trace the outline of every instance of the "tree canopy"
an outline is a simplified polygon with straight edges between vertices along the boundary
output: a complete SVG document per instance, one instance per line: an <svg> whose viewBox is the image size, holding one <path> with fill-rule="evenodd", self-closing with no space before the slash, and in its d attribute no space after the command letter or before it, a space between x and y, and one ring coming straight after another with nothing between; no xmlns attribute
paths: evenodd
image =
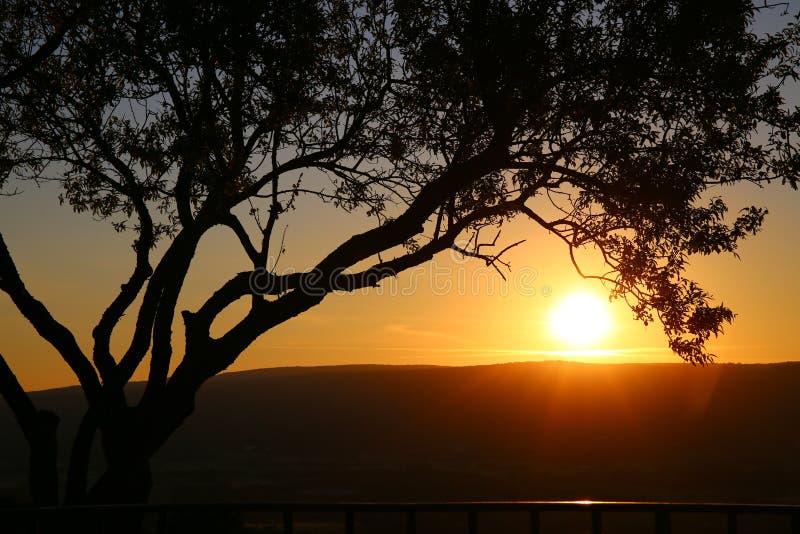
<svg viewBox="0 0 800 534"><path fill-rule="evenodd" d="M625 299L638 320L661 322L674 352L692 364L711 361L704 343L734 317L684 274L690 255L735 252L739 241L759 230L767 210L750 206L731 216L717 187L738 182L778 182L796 188L800 166L796 148L799 114L784 103L783 86L797 77L797 27L793 21L776 34L758 36L750 26L759 9L748 0L699 2L688 0L419 1L199 0L100 2L3 0L0 34L0 179L9 192L22 180L51 180L60 184L62 202L114 225L122 238L133 239L133 270L94 327L90 352L27 289L0 235L0 288L73 369L90 406L73 453L67 498L126 500L146 497L149 479L136 486L149 458L192 411L194 395L205 380L229 366L258 336L320 303L329 293L378 285L382 279L428 261L466 235L520 217L560 240L583 276L600 278L613 297ZM279 243L275 224L300 196L314 196L364 220L364 230L329 250L312 270L287 276L270 270L268 259ZM198 244L212 227L228 226L251 262L194 310L175 309ZM109 470L87 494L85 456L99 430ZM249 312L227 331L213 338L209 328L219 314L240 299L249 299ZM110 337L124 313L136 313L136 326L126 351L112 355ZM122 389L149 354L147 389L138 405L130 405ZM32 418L9 368L3 364L3 392L22 421ZM605 272L582 272L574 253L593 248L604 258ZM172 354L176 311L183 318L184 354ZM299 179L301 171L324 173L329 183ZM502 259L476 250L461 250L494 265ZM242 217L255 217L259 233L250 232ZM157 242L165 249L157 262L150 256Z"/></svg>

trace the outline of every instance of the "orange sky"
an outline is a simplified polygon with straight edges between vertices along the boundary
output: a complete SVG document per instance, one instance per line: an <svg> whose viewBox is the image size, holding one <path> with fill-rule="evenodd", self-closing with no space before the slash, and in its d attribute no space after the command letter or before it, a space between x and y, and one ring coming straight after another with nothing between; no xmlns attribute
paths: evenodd
<svg viewBox="0 0 800 534"><path fill-rule="evenodd" d="M598 282L582 280L573 270L561 242L522 222L504 229L502 239L505 244L524 238L528 241L508 254L513 270L507 284L477 261L464 262L445 252L434 264L400 276L379 291L330 296L320 306L262 336L231 368L237 370L275 366L359 363L420 363L458 365L555 358L588 361L679 361L668 349L659 324L646 327L632 320L629 310L620 302L610 305L614 330L589 353L564 352L568 347L553 336L547 322L552 311L562 297L579 290L605 295ZM749 184L710 192L710 196L723 194L733 212L752 203L770 208L764 232L742 244L740 257L697 257L689 273L716 297L739 314L725 335L709 345L722 362L769 362L799 359L800 279L796 274L800 258L800 193L777 185L761 189ZM115 234L109 224L95 222L58 204L56 188L50 183L38 188L29 183L21 196L0 199L0 228L28 287L72 331L89 354L92 327L132 268L131 236ZM27 389L40 389L77 383L67 367L20 316L5 295L0 295L0 349ZM342 240L372 223L362 217L344 215L310 200L281 222L287 226L287 253L277 270L309 268ZM179 309L195 309L211 292L234 273L246 269L249 263L229 230L216 229L203 241L184 290ZM134 312L124 319L112 341L118 351L128 344ZM780 18L761 19L759 30L774 29ZM181 329L176 327L176 353L180 353ZM313 219L305 219L304 205L312 208ZM790 102L800 102L800 90L794 90Z"/></svg>
<svg viewBox="0 0 800 534"><path fill-rule="evenodd" d="M582 280L574 271L560 242L522 222L506 228L500 239L507 244L525 237L528 241L508 254L513 268L507 283L476 260L465 261L446 251L433 263L389 281L379 290L329 296L320 306L264 335L231 367L238 370L273 366L360 363L423 363L451 365L546 359L577 359L583 361L679 361L666 347L666 339L657 324L646 327L634 321L623 303L610 304L614 330L590 351L575 351L552 334L548 318L561 298L577 290L593 292L604 299L604 290L598 282ZM732 256L695 258L690 273L739 315L731 328L710 346L722 362L766 362L799 359L798 340L800 280L794 275L800 256L798 193L776 185L762 190L747 184L723 191L733 211L751 203L770 207L765 230L740 248L741 261ZM84 349L89 353L91 328L121 282L128 276L132 258L128 236L115 234L107 224L96 222L59 205L52 184L41 189L30 187L21 196L3 199L0 227L29 289L75 332ZM0 348L27 389L39 389L76 383L66 366L17 313L6 296L0 299ZM303 205L283 222L288 225L286 253L278 270L308 268L337 243L365 225L363 218L345 215L310 200L316 220L302 220ZM231 274L246 269L248 262L230 231L217 228L203 241L185 288L181 309L193 309ZM134 314L128 315L118 329L113 342L119 351L127 344ZM176 328L176 344L180 347L180 328Z"/></svg>

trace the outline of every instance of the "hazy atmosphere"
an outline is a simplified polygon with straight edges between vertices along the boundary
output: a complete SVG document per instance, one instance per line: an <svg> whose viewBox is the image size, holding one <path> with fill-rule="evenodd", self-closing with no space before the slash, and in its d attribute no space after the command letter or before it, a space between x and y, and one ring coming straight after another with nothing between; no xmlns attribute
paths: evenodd
<svg viewBox="0 0 800 534"><path fill-rule="evenodd" d="M575 347L554 335L550 324L560 301L574 293L590 293L605 302L608 292L599 281L582 279L572 266L563 244L546 232L522 221L509 223L502 231L500 244L527 241L507 254L512 268L507 282L476 259L461 256L455 251L440 253L434 262L384 282L380 289L334 296L296 321L283 325L256 341L235 363L232 370L280 366L362 363L466 365L550 359L596 362L669 362L676 361L658 324L646 327L634 320L626 305L618 301L609 304L610 330L589 347ZM770 211L758 237L742 242L735 256L692 257L687 273L738 314L725 336L708 343L721 362L767 363L800 359L795 325L800 319L800 279L794 275L800 256L798 193L775 183L723 185L707 189L703 197L724 196L732 213L754 204ZM86 345L91 339L91 325L126 276L132 259L131 238L58 202L58 185L44 182L16 185L21 195L2 199L0 226L20 268L28 272L26 282ZM301 198L296 211L287 213L280 224L287 248L277 265L280 272L301 271L311 267L344 239L375 224L363 211L347 215L319 199ZM0 332L25 388L42 389L77 383L65 365L6 299L0 302ZM246 262L246 256L229 229L215 228L201 243L178 308L193 308ZM758 32L772 31L790 22L782 6L756 15L754 27ZM800 88L789 80L784 93L790 106L800 101ZM130 316L121 322L117 338L125 339L133 325ZM597 253L585 252L586 265L597 266ZM482 237L490 242L496 232L487 228ZM791 0L787 11L796 12L800 2ZM310 180L324 183L326 179L312 172ZM306 217L303 208L313 211L313 217Z"/></svg>
<svg viewBox="0 0 800 534"><path fill-rule="evenodd" d="M0 532L237 533L542 533L800 532L800 334L800 208L800 1L589 0L245 0L0 0L0 396Z"/></svg>
<svg viewBox="0 0 800 534"><path fill-rule="evenodd" d="M512 269L507 282L478 261L445 251L432 264L385 282L382 289L337 295L295 321L279 327L257 341L231 368L237 370L281 366L365 363L461 365L550 359L592 362L675 362L659 325L644 326L633 319L628 307L617 300L607 306L611 319L610 331L590 347L575 347L554 335L550 318L561 300L575 292L588 292L606 303L607 293L599 281L582 279L575 271L560 241L521 222L513 224L500 235L509 242L527 238L527 242L508 254ZM738 314L724 336L708 343L721 362L761 363L797 360L800 280L794 273L800 256L800 243L795 234L800 228L800 194L777 185L760 187L744 184L723 189L733 209L754 204L770 209L763 229L757 237L741 243L739 257L694 257L689 273ZM126 274L132 252L129 243L110 228L58 204L53 185L26 185L24 195L3 200L0 223L21 267L30 271L28 283L84 342L91 340L91 324ZM1 327L8 354L20 355L17 371L26 388L39 389L75 384L69 370L8 301L3 301ZM301 270L318 261L321 253L369 223L364 217L361 222L310 199L315 215L313 221L287 215L286 252L278 268ZM227 229L216 229L201 246L184 292L183 308L191 308L239 268L246 257ZM120 324L120 338L132 327L130 319Z"/></svg>

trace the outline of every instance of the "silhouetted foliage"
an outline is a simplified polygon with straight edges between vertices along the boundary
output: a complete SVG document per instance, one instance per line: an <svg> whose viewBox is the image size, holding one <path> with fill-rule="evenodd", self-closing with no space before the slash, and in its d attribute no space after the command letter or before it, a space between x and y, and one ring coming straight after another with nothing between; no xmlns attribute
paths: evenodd
<svg viewBox="0 0 800 534"><path fill-rule="evenodd" d="M626 299L638 320L662 322L672 350L692 364L711 360L703 344L734 316L683 274L690 255L735 252L739 240L758 231L766 211L750 206L731 218L721 197L709 198L718 186L740 182L798 184L797 113L788 110L781 93L785 81L797 79L796 24L770 36L757 36L749 26L757 12L748 1L703 2L671 0L611 1L288 1L135 0L70 6L66 1L3 2L2 57L3 78L0 129L3 181L56 180L62 187L61 201L134 237L135 264L131 275L95 326L91 360L67 329L27 290L4 243L0 240L0 286L40 334L58 350L80 381L89 406L73 449L66 501L144 501L150 489L149 459L193 410L195 393L208 378L225 369L260 335L320 303L333 290L356 290L428 261L466 235L520 216L562 241L575 263L575 250L597 248L605 260L607 271L598 275L614 297ZM279 242L275 223L304 194L375 222L326 253L313 270L285 276L269 270ZM182 312L186 350L170 375L175 307L198 244L212 227L228 226L251 262L196 309ZM35 411L7 366L3 366L3 390L24 428L33 428ZM247 296L251 306L244 317L220 337L210 336L210 325L223 310ZM98 430L109 470L90 487L86 484L88 452ZM124 313L136 314L136 329L124 354L111 354L110 337ZM130 406L122 389L149 353L149 378L141 402ZM502 259L475 250L463 251L502 268ZM325 174L328 184L303 176L302 171ZM153 263L150 252L159 241L165 252Z"/></svg>

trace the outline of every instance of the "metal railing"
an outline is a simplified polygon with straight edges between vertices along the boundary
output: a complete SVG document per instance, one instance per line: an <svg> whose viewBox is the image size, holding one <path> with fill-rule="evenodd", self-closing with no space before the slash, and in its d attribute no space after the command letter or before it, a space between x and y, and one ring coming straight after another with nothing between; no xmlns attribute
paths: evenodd
<svg viewBox="0 0 800 534"><path fill-rule="evenodd" d="M536 534L542 533L541 515L546 512L589 512L592 534L603 534L604 514L622 512L645 513L653 515L655 534L671 534L673 514L713 514L725 516L728 534L739 533L739 516L744 515L766 515L787 517L791 534L800 534L800 505L703 503L562 501L495 501L489 502L350 503L302 502L221 503L205 504L80 506L37 508L0 508L0 526L10 521L31 526L34 533L40 523L90 517L104 532L103 523L114 516L156 516L155 533L169 534L171 530L169 520L170 516L193 514L212 514L262 512L277 514L283 534L294 534L297 515L307 513L325 513L338 515L346 534L358 534L356 516L368 513L399 514L405 517L405 531L409 534L417 534L418 515L428 513L464 514L466 521L465 534L478 534L482 513L495 512L522 512L528 515L529 533Z"/></svg>

